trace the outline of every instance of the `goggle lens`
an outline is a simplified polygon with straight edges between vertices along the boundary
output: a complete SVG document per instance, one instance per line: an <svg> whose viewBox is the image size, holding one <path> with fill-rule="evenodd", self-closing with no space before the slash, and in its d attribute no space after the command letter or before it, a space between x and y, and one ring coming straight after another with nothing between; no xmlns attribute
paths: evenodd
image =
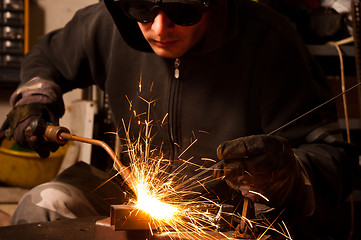
<svg viewBox="0 0 361 240"><path fill-rule="evenodd" d="M157 13L153 8L154 8L154 3L144 2L139 1L141 2L135 2L130 4L126 4L124 8L123 9L126 13L129 16L135 20L143 23L150 22L155 18Z"/></svg>
<svg viewBox="0 0 361 240"><path fill-rule="evenodd" d="M156 3L149 1L131 1L115 1L115 3L118 7L122 8L125 13L132 19L138 22L145 23L152 22L161 9L172 22L178 25L185 26L189 26L193 25L197 23L201 20L203 14L207 9L206 5L184 3L172 2L168 2Z"/></svg>

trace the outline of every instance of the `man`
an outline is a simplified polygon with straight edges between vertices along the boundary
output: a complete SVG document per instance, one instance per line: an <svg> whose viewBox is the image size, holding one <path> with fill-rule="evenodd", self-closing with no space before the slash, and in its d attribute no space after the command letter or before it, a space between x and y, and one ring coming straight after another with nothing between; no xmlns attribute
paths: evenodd
<svg viewBox="0 0 361 240"><path fill-rule="evenodd" d="M223 159L222 167L215 172L217 177L224 176L228 186L222 181L213 181L205 186L204 194L213 193L222 201L238 206L240 193L256 202L264 204L278 212L285 210L284 217L295 235L301 239L303 233L311 240L311 233L317 235L317 225L311 225L329 217L343 202L352 190L355 183L356 153L341 140L335 110L331 107L326 111L315 111L292 124L273 133L278 128L328 99L328 91L321 71L295 32L283 18L266 7L247 0L194 0L180 1L124 0L118 1L106 0L101 3L80 10L66 26L43 37L38 46L34 47L24 60L21 74L22 84L12 97L11 102L15 107L9 117L16 141L23 146L32 148L42 156L46 156L58 147L45 141L31 123L45 121L56 123L64 111L61 94L72 89L96 84L107 92L116 127L122 129L122 119L132 119L130 107L140 113L147 112L147 106L142 99L154 102L150 115L157 132L154 142L162 145L166 158L172 161L170 172L183 164L182 159L191 159L192 164L183 172L187 179L197 173L198 166L209 167L213 164L203 158ZM99 188L99 192L93 191L104 179L104 173L79 163L63 173L53 181L37 187L23 198L13 218L14 223L33 222L108 213L108 205L103 200L115 197L113 189L122 193L121 185L115 183L110 187ZM197 144L180 156L196 135ZM253 192L263 193L270 201L265 200ZM120 199L113 202L125 201L119 194Z"/></svg>

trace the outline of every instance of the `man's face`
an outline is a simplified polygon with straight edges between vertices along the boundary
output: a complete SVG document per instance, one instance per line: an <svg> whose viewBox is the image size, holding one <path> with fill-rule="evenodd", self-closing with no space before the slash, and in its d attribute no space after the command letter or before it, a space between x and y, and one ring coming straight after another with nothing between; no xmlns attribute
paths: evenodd
<svg viewBox="0 0 361 240"><path fill-rule="evenodd" d="M159 11L158 15L154 19L152 22L146 23L142 23L138 22L139 27L143 34L143 35L150 45L155 53L161 57L170 58L175 58L183 56L186 52L196 45L203 37L207 29L209 20L209 13L204 13L201 19L197 24L189 26L182 26L174 24L167 16L163 11Z"/></svg>

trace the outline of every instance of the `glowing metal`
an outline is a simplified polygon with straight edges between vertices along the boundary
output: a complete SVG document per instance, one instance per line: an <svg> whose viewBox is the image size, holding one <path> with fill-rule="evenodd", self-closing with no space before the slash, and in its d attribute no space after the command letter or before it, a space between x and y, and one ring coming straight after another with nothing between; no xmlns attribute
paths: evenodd
<svg viewBox="0 0 361 240"><path fill-rule="evenodd" d="M178 210L175 206L165 203L148 193L146 187L142 187L138 185L137 194L137 202L135 206L140 209L150 214L150 215L158 220L163 220L167 221L171 220L178 211Z"/></svg>

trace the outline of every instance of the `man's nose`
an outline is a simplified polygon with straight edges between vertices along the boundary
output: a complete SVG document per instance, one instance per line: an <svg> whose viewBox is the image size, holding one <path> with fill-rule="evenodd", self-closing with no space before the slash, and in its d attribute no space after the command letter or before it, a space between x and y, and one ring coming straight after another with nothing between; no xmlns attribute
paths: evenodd
<svg viewBox="0 0 361 240"><path fill-rule="evenodd" d="M173 27L174 27L174 24L167 16L163 11L159 11L157 15L154 19L152 25L152 29L156 34L160 36L162 35L168 30Z"/></svg>

